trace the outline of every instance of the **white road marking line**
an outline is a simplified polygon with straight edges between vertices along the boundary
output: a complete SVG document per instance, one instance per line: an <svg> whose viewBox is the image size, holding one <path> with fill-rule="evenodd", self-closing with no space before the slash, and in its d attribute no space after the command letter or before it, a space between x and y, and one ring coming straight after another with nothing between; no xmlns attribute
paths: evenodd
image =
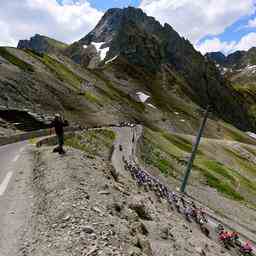
<svg viewBox="0 0 256 256"><path fill-rule="evenodd" d="M13 158L12 162L15 162L19 159L20 155L18 155L20 154L16 155L14 159Z"/></svg>
<svg viewBox="0 0 256 256"><path fill-rule="evenodd" d="M1 196L5 193L5 189L6 190L11 178L13 174L13 172L11 171L7 173L4 180L3 181L0 185L0 196Z"/></svg>

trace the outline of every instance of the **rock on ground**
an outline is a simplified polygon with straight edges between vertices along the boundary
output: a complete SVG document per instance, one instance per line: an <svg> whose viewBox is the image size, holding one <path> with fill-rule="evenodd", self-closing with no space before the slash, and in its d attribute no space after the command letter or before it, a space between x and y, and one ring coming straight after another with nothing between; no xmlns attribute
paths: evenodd
<svg viewBox="0 0 256 256"><path fill-rule="evenodd" d="M35 202L33 206L32 218L28 232L32 235L22 241L22 247L26 247L26 256L40 256L44 255L53 256L61 256L128 255L176 256L201 255L205 252L207 256L229 255L228 253L224 254L221 246L210 240L202 234L196 225L189 226L183 217L168 207L167 202L161 202L150 192L142 191L131 178L121 178L122 182L115 180L111 174L112 167L109 162L99 157L92 158L80 151L68 148L66 155L62 156L52 153L52 148L37 149L34 153L34 168L31 180ZM19 255L25 256L22 250Z"/></svg>

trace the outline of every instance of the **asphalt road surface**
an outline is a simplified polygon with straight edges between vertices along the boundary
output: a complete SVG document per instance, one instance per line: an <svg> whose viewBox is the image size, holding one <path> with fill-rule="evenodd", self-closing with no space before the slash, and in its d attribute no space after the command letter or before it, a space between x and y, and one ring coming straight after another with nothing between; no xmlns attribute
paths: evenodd
<svg viewBox="0 0 256 256"><path fill-rule="evenodd" d="M29 218L30 195L29 190L29 177L31 173L31 162L29 151L29 146L27 142L22 142L18 143L12 144L0 147L0 256L8 256L17 255L17 251L19 247L20 239L23 235L26 222Z"/></svg>

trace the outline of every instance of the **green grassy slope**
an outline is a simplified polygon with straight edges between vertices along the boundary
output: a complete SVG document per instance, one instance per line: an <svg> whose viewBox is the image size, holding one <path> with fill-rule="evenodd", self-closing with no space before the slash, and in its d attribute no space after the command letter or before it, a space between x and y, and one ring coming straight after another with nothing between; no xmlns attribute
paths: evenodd
<svg viewBox="0 0 256 256"><path fill-rule="evenodd" d="M26 50L26 52L36 58L44 64L59 80L65 82L69 85L73 86L74 88L79 89L84 80L73 72L66 66L62 63L58 61L52 57L46 54L38 54L35 52L30 50Z"/></svg>
<svg viewBox="0 0 256 256"><path fill-rule="evenodd" d="M100 129L98 130L90 130L85 132L79 133L78 133L73 137L68 139L66 143L69 146L76 148L85 152L93 156L99 156L107 158L109 158L112 148L113 143L115 139L115 134L112 130L106 129Z"/></svg>
<svg viewBox="0 0 256 256"><path fill-rule="evenodd" d="M45 36L46 39L50 45L61 50L62 50L68 47L69 45L67 44L56 40Z"/></svg>
<svg viewBox="0 0 256 256"><path fill-rule="evenodd" d="M203 110L189 99L186 95L189 91L187 84L179 75L167 69L165 75L159 73L156 77L152 77L140 68L130 65L123 60L118 59L116 63L111 63L101 68L93 70L83 68L69 60L65 56L41 54L28 50L1 48L0 55L10 61L10 67L0 66L1 80L0 85L9 95L10 103L15 102L30 109L33 104L41 105L40 111L50 110L64 112L72 119L74 118L83 124L90 123L93 119L93 124L116 123L126 120L139 122L155 130L169 130L181 133L195 135L201 121ZM205 136L216 138L228 138L243 141L250 140L244 134L240 133L234 128L218 120L211 118L208 123ZM151 98L145 103L138 102L135 97L137 91L149 93ZM81 84L88 81L91 87L81 92L81 85ZM12 66L18 67L25 74L20 74L17 69L13 70ZM148 102L156 108L148 107ZM22 75L22 80L18 77Z"/></svg>
<svg viewBox="0 0 256 256"><path fill-rule="evenodd" d="M17 67L22 70L26 72L34 72L34 69L32 65L26 62L14 55L8 51L8 48L2 47L0 47L0 56L7 60L9 62Z"/></svg>
<svg viewBox="0 0 256 256"><path fill-rule="evenodd" d="M193 170L190 180L190 184L196 185L203 184L214 188L225 196L234 200L245 202L256 206L256 146L241 144L234 141L203 139L200 146L197 157L194 163ZM144 164L157 168L163 174L181 181L185 171L185 167L192 148L194 137L190 136L174 134L163 132L156 132L146 128L141 149L141 158Z"/></svg>

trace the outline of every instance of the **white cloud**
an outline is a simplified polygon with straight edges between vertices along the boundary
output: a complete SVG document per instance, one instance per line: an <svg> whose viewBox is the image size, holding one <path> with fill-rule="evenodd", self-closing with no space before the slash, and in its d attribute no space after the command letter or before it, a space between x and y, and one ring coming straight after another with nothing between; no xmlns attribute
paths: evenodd
<svg viewBox="0 0 256 256"><path fill-rule="evenodd" d="M220 51L226 54L230 53L236 44L235 42L224 42L222 41L218 38L212 38L214 39L209 39L204 41L204 42L199 45L196 46L197 49L203 54L207 53L208 52L215 52Z"/></svg>
<svg viewBox="0 0 256 256"><path fill-rule="evenodd" d="M256 47L256 33L253 32L248 34L241 38L239 42L233 42L235 41L229 42L222 41L218 38L215 38L207 40L196 46L197 49L203 54L207 53L208 52L213 52L220 51L224 53L224 54L228 54L238 50L248 50L252 47Z"/></svg>
<svg viewBox="0 0 256 256"><path fill-rule="evenodd" d="M217 35L223 33L227 27L231 25L242 17L253 14L256 10L255 6L256 0L233 0L231 5L230 0L169 0L142 0L140 7L148 14L155 17L157 19L162 23L168 23L184 37L189 39L194 43L195 47L203 53L214 51L220 51L226 54L228 54L237 50L247 50L256 45L256 33L250 33L243 37L239 42L231 41L232 42L221 41L217 36L212 39L208 39L199 44L200 39L201 39L208 35ZM256 18L249 21L248 26L251 27L256 27Z"/></svg>
<svg viewBox="0 0 256 256"><path fill-rule="evenodd" d="M256 47L256 33L254 32L252 32L243 37L242 38L237 44L235 47L235 50L248 50L253 47Z"/></svg>
<svg viewBox="0 0 256 256"><path fill-rule="evenodd" d="M254 7L255 0L233 0L232 3L228 0L152 0L142 0L140 7L148 14L157 18L162 23L168 23L183 36L195 43L205 36L210 35L216 35L222 33L229 26L243 16L252 14L255 10L255 5Z"/></svg>
<svg viewBox="0 0 256 256"><path fill-rule="evenodd" d="M248 25L247 27L254 28L256 27L256 18L249 20Z"/></svg>
<svg viewBox="0 0 256 256"><path fill-rule="evenodd" d="M0 28L1 34L0 41L0 45L5 45L16 46L18 40L29 38L37 33L49 36L68 43L75 41L86 35L97 23L102 16L104 14L90 5L89 0L63 0L62 5L58 4L56 0L14 0L0 1ZM224 31L225 28L244 15L248 15L255 11L253 3L256 0L233 0L231 5L229 0L218 0L217 5L215 0L142 0L140 7L150 15L154 16L163 23L166 22L171 25L182 35L196 43L203 37L209 34L218 34ZM223 42L216 38L207 40L196 47L203 52L210 50L221 50L226 53L238 48L245 49L255 44L255 33L251 33L246 36L238 43L230 42L232 43ZM256 18L248 22L251 27L256 26Z"/></svg>
<svg viewBox="0 0 256 256"><path fill-rule="evenodd" d="M14 39L13 40L10 34L10 32L8 28L8 27L5 26L5 23L0 20L1 35L0 44L5 45L15 45L15 43L16 43Z"/></svg>
<svg viewBox="0 0 256 256"><path fill-rule="evenodd" d="M67 0L63 1L62 5L58 4L56 0L12 0L8 1L0 1L0 30L1 32L0 45L7 45L16 46L18 40L28 38L37 33L49 36L62 41L69 43L79 39L87 34L97 23L102 16L103 13L91 7L87 0L81 0L77 1Z"/></svg>

